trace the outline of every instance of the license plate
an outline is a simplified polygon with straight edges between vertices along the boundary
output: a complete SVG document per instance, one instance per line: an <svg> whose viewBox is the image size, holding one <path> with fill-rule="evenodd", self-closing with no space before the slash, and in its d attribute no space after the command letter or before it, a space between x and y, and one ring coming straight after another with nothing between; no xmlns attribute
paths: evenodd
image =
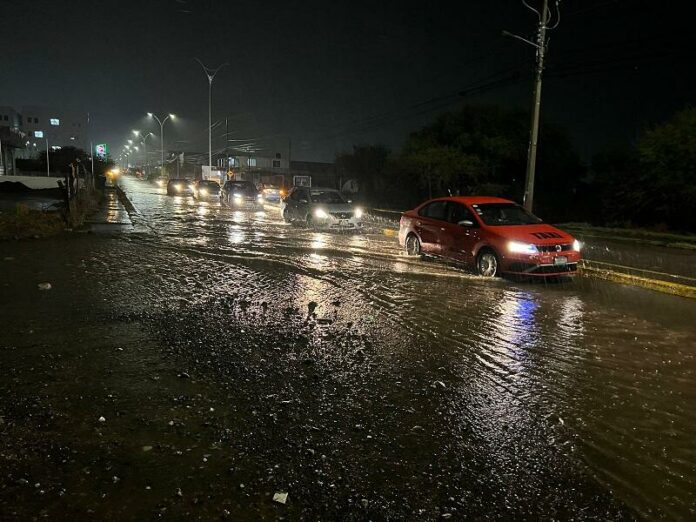
<svg viewBox="0 0 696 522"><path fill-rule="evenodd" d="M567 263L567 257L563 256L559 256L554 258L554 265L566 265Z"/></svg>

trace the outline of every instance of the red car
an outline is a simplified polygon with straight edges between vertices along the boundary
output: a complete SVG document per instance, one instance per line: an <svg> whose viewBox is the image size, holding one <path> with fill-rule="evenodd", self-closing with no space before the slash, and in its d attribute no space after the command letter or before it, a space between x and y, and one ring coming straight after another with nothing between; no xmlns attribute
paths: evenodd
<svg viewBox="0 0 696 522"><path fill-rule="evenodd" d="M474 267L478 274L489 277L505 274L548 277L573 275L581 258L580 243L568 234L542 221L512 201L494 197L449 197L433 199L403 214L400 221L399 242L409 255L426 254L450 259Z"/></svg>

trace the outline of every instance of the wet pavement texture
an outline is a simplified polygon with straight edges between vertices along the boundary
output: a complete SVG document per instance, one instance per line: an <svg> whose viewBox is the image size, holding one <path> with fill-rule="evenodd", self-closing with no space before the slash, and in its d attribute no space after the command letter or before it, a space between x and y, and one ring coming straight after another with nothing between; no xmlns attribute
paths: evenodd
<svg viewBox="0 0 696 522"><path fill-rule="evenodd" d="M67 519L138 520L161 517L211 519L462 519L693 519L696 515L696 328L696 304L689 300L594 280L549 284L483 279L439 262L414 260L403 256L392 238L371 232L348 234L316 232L283 223L275 208L253 214L165 195L163 189L127 178L122 182L137 211L134 232L115 236L95 234L33 242L3 243L0 258L0 435L0 519ZM274 493L289 493L285 505L273 500ZM51 290L38 290L41 282L51 282Z"/></svg>

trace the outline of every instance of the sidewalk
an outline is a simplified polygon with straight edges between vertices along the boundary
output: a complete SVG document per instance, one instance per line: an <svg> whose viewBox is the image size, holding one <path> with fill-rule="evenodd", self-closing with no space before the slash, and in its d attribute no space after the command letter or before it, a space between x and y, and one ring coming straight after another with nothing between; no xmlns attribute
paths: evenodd
<svg viewBox="0 0 696 522"><path fill-rule="evenodd" d="M125 207L119 200L116 190L112 188L107 188L104 192L104 201L102 202L98 211L88 217L85 221L85 225L89 226L92 232L111 233L130 232L134 229L133 224Z"/></svg>

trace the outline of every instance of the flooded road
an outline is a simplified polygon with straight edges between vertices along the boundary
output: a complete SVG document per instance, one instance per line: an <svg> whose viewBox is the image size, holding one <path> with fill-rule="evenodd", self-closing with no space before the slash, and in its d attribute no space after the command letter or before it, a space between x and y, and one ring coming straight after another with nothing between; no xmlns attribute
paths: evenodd
<svg viewBox="0 0 696 522"><path fill-rule="evenodd" d="M283 223L276 208L249 214L167 195L154 185L126 178L122 184L137 211L133 233L2 244L1 264L0 409L0 520L26 518L136 520L158 516L245 519L508 519L515 518L692 520L696 515L696 305L693 301L592 280L550 285L484 279L436 262L403 257L394 238L370 230L356 235L316 232ZM271 500L276 492L288 492L286 505ZM37 283L52 282L51 291L37 291Z"/></svg>

